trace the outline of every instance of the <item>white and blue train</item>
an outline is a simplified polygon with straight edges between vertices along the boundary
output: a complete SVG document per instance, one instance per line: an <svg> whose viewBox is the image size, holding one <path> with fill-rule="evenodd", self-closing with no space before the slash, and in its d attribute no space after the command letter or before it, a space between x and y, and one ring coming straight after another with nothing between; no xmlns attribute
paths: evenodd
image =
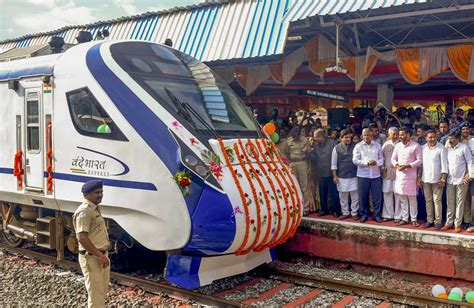
<svg viewBox="0 0 474 308"><path fill-rule="evenodd" d="M186 288L195 288L210 283L214 280L244 272L275 259L272 247L283 242L293 234L301 218L302 196L295 177L281 160L275 147L263 136L252 116L233 91L204 64L167 46L139 41L101 41L79 44L62 53L0 63L0 229L9 245L18 245L27 239L43 247L56 250L59 258L63 257L65 247L74 252L77 248L71 215L82 201L81 185L88 180L98 178L104 180L104 195L101 211L106 218L110 235L117 247L130 246L137 242L149 250L167 251L166 280ZM186 179L180 182L179 175Z"/></svg>

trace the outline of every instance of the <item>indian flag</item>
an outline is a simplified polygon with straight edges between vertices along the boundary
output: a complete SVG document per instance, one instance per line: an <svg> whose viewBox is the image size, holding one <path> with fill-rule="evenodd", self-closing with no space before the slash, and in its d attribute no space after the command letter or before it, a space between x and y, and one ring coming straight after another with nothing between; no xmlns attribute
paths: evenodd
<svg viewBox="0 0 474 308"><path fill-rule="evenodd" d="M44 83L43 86L43 93L51 93L52 91L52 87L51 83Z"/></svg>

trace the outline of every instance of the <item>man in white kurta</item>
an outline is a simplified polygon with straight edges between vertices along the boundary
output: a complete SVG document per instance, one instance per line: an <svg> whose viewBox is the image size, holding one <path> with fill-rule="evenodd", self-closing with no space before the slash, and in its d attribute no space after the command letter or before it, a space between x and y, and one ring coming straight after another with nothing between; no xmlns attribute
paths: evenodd
<svg viewBox="0 0 474 308"><path fill-rule="evenodd" d="M359 205L358 183L357 178L357 166L352 162L353 151L356 144L352 140L352 134L349 130L345 129L341 131L341 142L335 146L332 152L331 163L331 168L333 176L333 180L337 187L339 194L342 212L340 219L345 219L351 216L355 220L359 219L358 215ZM349 196L350 194L351 203L349 207Z"/></svg>
<svg viewBox="0 0 474 308"><path fill-rule="evenodd" d="M388 132L388 140L384 143L382 147L382 151L384 156L384 165L382 169L383 173L382 175L383 177L382 189L384 200L382 215L383 220L386 221L394 219L394 223L399 223L401 219L401 209L397 194L394 194L394 184L396 171L394 166L392 164L391 159L394 149L396 145L399 141L399 132L397 127L391 127Z"/></svg>

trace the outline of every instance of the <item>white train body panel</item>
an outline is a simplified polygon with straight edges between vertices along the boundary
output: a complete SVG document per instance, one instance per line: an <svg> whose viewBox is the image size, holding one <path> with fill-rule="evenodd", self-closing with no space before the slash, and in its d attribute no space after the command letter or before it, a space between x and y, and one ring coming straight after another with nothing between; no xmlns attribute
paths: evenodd
<svg viewBox="0 0 474 308"><path fill-rule="evenodd" d="M254 250L247 258L237 258L229 273L242 269L238 262L249 264L247 269L272 259L267 248L284 241L296 227L302 214L302 198L296 179L274 154L262 153L257 160L246 146L240 149L246 156L238 156L233 147L241 142L268 147L267 142L259 138L258 126L233 92L218 80L206 66L179 52L161 45L132 41L86 43L69 49L63 54L40 57L0 64L0 201L36 206L72 213L82 201L81 186L88 180L97 178L104 179L103 215L115 221L138 242L152 250L181 250L182 254L203 256L235 253L246 254ZM205 262L206 273L212 273L213 261L219 269L202 280L211 281L224 275L228 257ZM173 178L180 169L191 173L190 195L185 196ZM178 277L183 265L191 260L168 259L167 277ZM206 152L221 161L222 177L207 171L210 163L202 155ZM15 157L20 151L24 172L20 182L14 174ZM217 139L218 133L235 160L229 165ZM177 278L171 281L187 287L194 287L201 284L187 277L184 282ZM231 168L239 174L237 181L231 172ZM250 174L259 169L260 177ZM52 164L47 155L52 149ZM189 276L193 269L192 265L187 269Z"/></svg>

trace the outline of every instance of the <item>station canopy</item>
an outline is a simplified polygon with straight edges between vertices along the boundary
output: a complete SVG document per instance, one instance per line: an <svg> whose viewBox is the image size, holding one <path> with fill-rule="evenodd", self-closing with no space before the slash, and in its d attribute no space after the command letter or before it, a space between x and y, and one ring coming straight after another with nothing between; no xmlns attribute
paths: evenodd
<svg viewBox="0 0 474 308"><path fill-rule="evenodd" d="M410 101L431 102L444 102L474 97L474 0L248 0L213 0L190 6L97 22L92 24L65 27L57 30L29 35L0 42L0 53L31 54L30 49L45 44L54 36L61 36L67 44L74 44L79 31L90 31L94 40L104 39L109 40L132 39L163 43L167 39L171 39L175 48L203 61L210 66L244 98L275 97L299 97L302 90L324 91L347 97L349 101L376 100L378 86L385 85L393 90L395 103ZM339 64L336 60L336 51L339 51ZM101 35L107 31L108 37Z"/></svg>
<svg viewBox="0 0 474 308"><path fill-rule="evenodd" d="M472 99L464 99L474 96L474 0L445 1L411 0L322 0L318 1L295 1L282 19L289 24L284 54L277 58L255 59L250 65L248 61L219 61L210 63L230 82L234 72L236 79L231 83L241 96L261 97L274 97L297 96L301 89L325 91L348 96L350 101L377 100L377 85L386 84L393 89L395 105L405 105L412 101L418 101L425 105L436 102L460 100L472 103ZM325 69L336 66L336 49L339 50L340 67L345 70L329 72Z"/></svg>

